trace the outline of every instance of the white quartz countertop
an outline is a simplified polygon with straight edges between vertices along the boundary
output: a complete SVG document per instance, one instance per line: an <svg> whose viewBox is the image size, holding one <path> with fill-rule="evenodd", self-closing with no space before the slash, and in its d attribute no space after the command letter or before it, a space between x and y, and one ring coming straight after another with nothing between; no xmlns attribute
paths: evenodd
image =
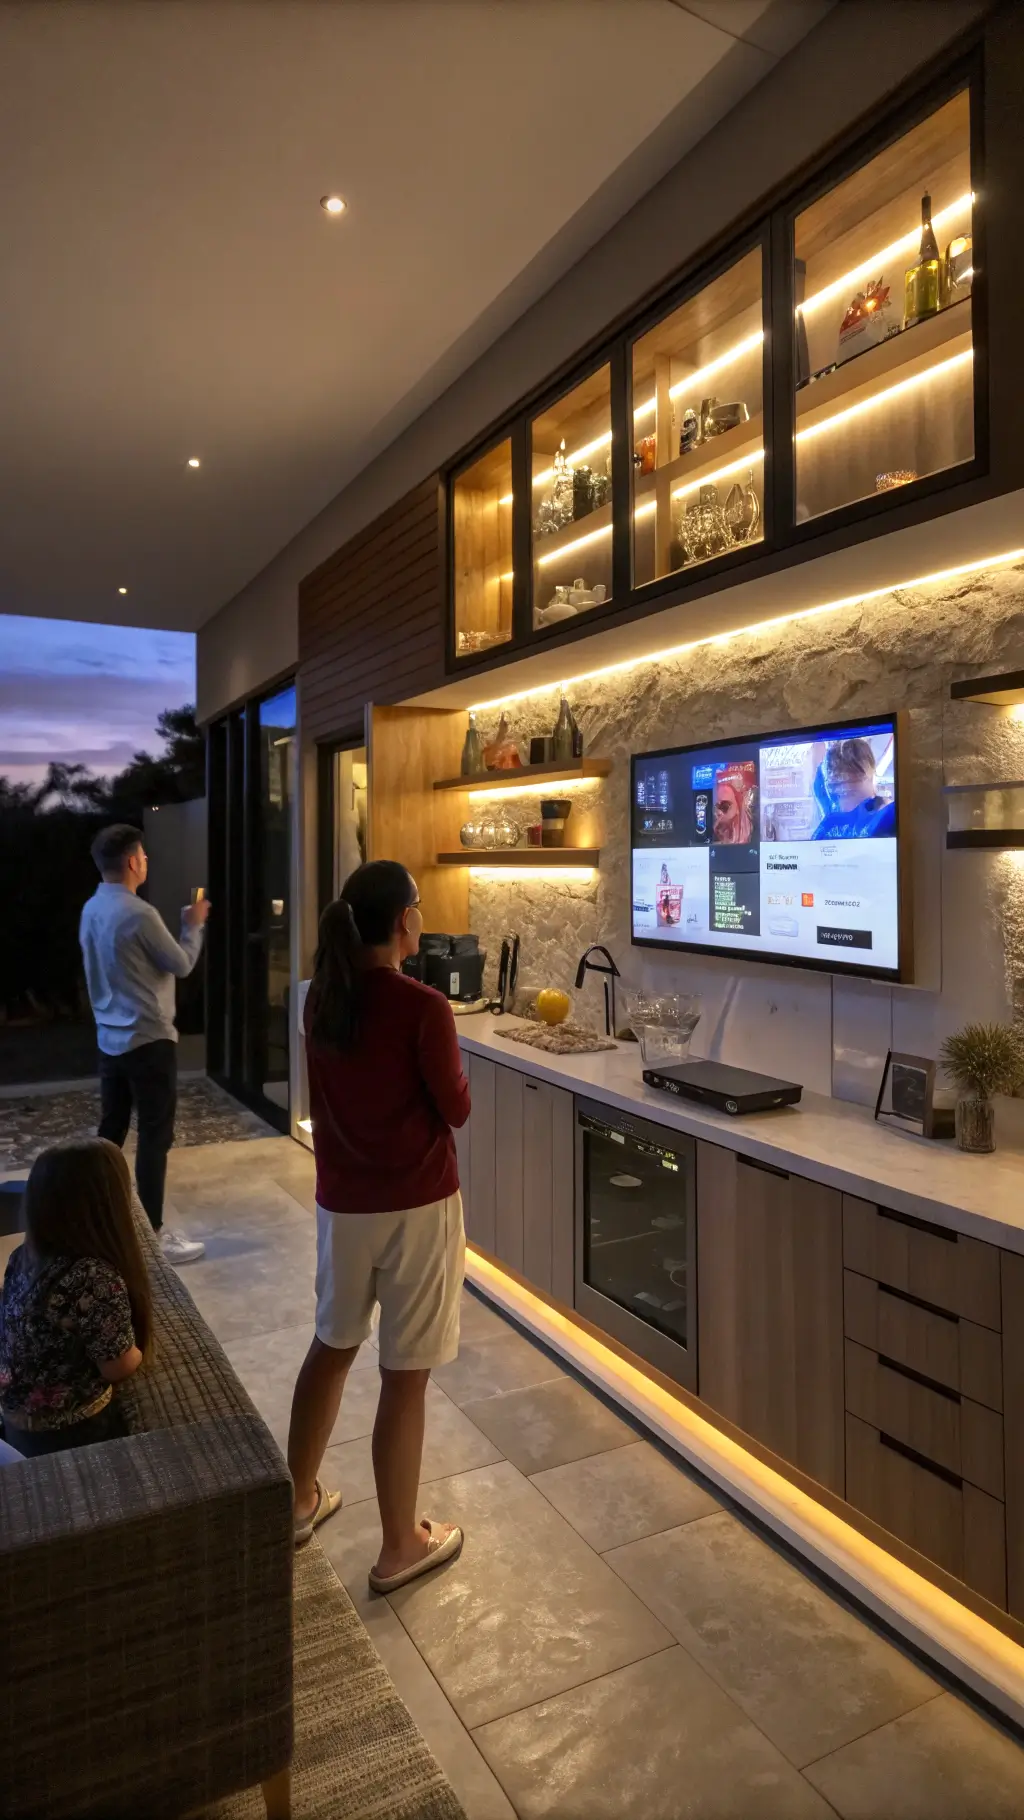
<svg viewBox="0 0 1024 1820"><path fill-rule="evenodd" d="M952 1141L927 1140L876 1124L870 1110L805 1091L799 1105L735 1118L698 1104L679 1101L642 1083L639 1046L620 1042L613 1051L560 1057L496 1036L497 1029L521 1026L521 1020L481 1013L458 1018L458 1035L461 1048L675 1131L723 1145L763 1162L910 1215L1024 1254L1024 1151L1003 1148L990 1156L972 1156L958 1151Z"/></svg>

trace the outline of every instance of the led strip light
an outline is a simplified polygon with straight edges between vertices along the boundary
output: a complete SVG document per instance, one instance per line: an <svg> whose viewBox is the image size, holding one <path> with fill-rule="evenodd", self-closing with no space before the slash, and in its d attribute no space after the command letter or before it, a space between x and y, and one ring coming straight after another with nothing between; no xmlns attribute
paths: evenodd
<svg viewBox="0 0 1024 1820"><path fill-rule="evenodd" d="M796 432L795 441L799 443L835 428L871 409L913 389L927 381L948 374L965 363L973 360L973 346L961 353L931 366L898 382L882 391L827 417Z"/></svg>
<svg viewBox="0 0 1024 1820"><path fill-rule="evenodd" d="M896 579L880 587L759 621L724 633L710 635L568 677L561 683L549 682L489 700L470 704L470 712L484 712L506 706L560 689L565 690L583 683L627 673L648 664L658 664L682 657L705 646L727 644L733 639L765 632L799 621L879 599L898 591L921 587L1024 561L1023 547L916 577Z"/></svg>
<svg viewBox="0 0 1024 1820"><path fill-rule="evenodd" d="M592 880L594 873L594 867L554 866L550 867L532 866L527 862L522 865L511 865L496 867L470 865L469 870L470 876L495 881L505 879L520 880L524 878L548 880L553 879L574 879L581 882Z"/></svg>

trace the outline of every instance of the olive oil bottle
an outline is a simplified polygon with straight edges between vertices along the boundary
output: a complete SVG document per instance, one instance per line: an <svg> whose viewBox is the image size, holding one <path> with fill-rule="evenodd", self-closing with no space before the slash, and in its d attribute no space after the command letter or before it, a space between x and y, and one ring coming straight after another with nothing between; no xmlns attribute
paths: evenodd
<svg viewBox="0 0 1024 1820"><path fill-rule="evenodd" d="M931 218L931 197L926 192L921 201L922 218L921 239L917 263L908 268L905 275L905 294L904 329L939 311L941 303L941 276L942 264Z"/></svg>

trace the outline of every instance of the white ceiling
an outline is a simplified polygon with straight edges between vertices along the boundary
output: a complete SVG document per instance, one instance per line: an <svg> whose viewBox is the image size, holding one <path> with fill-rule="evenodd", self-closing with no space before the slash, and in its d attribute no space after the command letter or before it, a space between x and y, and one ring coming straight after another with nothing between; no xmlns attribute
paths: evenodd
<svg viewBox="0 0 1024 1820"><path fill-rule="evenodd" d="M473 327L486 317L488 339L553 280L581 251L581 230L592 240L760 78L826 8L817 0L198 0L8 0L0 10L0 612L196 629L363 467L376 440L407 422L474 357ZM336 190L349 201L346 216L329 221L318 198Z"/></svg>

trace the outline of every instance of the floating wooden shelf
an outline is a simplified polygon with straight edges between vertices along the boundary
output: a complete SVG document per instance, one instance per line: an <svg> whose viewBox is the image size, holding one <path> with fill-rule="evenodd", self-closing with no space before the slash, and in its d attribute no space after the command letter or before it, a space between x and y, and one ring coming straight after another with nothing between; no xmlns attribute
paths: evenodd
<svg viewBox="0 0 1024 1820"><path fill-rule="evenodd" d="M520 847L509 849L465 849L452 853L438 853L437 864L443 866L477 866L508 868L556 868L563 867L596 868L599 864L600 848L551 848Z"/></svg>
<svg viewBox="0 0 1024 1820"><path fill-rule="evenodd" d="M952 700L967 700L1000 707L1006 707L1024 704L1024 669L1006 673L956 681L951 684L950 695Z"/></svg>
<svg viewBox="0 0 1024 1820"><path fill-rule="evenodd" d="M847 403L869 397L900 380L967 349L971 344L971 301L969 297L867 349L799 389L796 408L798 429L833 413L827 407L838 404L843 409Z"/></svg>
<svg viewBox="0 0 1024 1820"><path fill-rule="evenodd" d="M598 758L586 758L575 761L523 766L509 770L485 772L466 777L462 776L435 781L434 790L508 790L535 782L553 783L577 779L602 778L608 775L612 768L612 760Z"/></svg>

